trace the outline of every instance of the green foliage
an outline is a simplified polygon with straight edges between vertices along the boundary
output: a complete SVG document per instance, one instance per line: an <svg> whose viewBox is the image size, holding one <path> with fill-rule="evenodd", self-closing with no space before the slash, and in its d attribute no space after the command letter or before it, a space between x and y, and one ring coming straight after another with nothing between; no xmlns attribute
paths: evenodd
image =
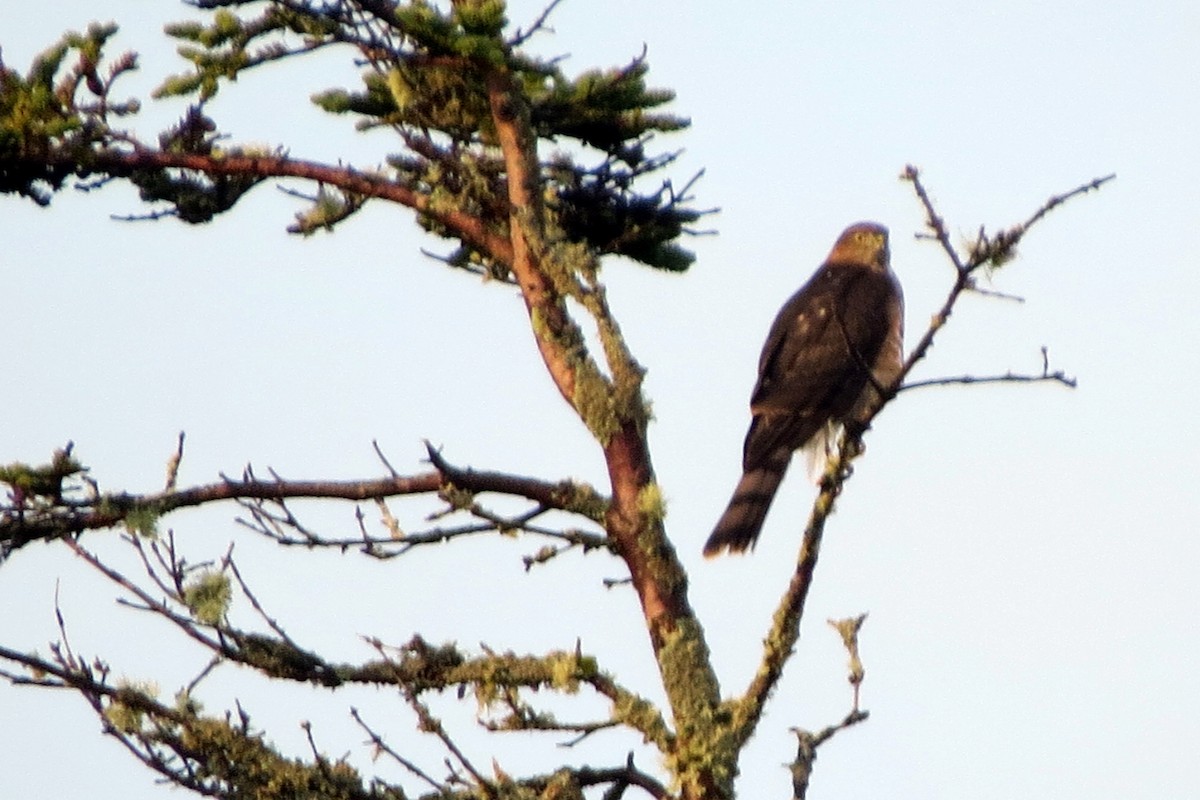
<svg viewBox="0 0 1200 800"><path fill-rule="evenodd" d="M354 213L362 206L364 199L360 196L322 186L312 200L312 205L307 209L296 214L296 222L288 228L288 232L310 235L320 230L331 231L336 224Z"/></svg>
<svg viewBox="0 0 1200 800"><path fill-rule="evenodd" d="M314 765L284 757L259 734L250 732L245 725L238 727L225 720L194 716L186 719L176 732L169 729L155 736L173 749L191 755L204 754L194 762L196 781L220 790L216 792L204 792L241 800L293 800L297 798L321 798L325 800L355 800L359 798L403 797L397 792L365 789L359 772L342 760L332 761L320 756Z"/></svg>
<svg viewBox="0 0 1200 800"><path fill-rule="evenodd" d="M60 503L64 490L64 482L69 478L83 474L88 470L71 455L73 445L69 442L66 447L56 450L50 463L37 466L17 462L4 466L0 466L0 482L8 485L12 490L18 505L41 500Z"/></svg>
<svg viewBox="0 0 1200 800"><path fill-rule="evenodd" d="M153 683L122 681L118 686L117 692L104 707L103 712L104 719L118 731L127 734L140 734L146 726L146 704L140 701L145 698L153 698L159 690Z"/></svg>
<svg viewBox="0 0 1200 800"><path fill-rule="evenodd" d="M221 622L228 612L232 595L230 579L223 571L204 571L191 579L184 589L183 601L195 619L203 624L215 625Z"/></svg>
<svg viewBox="0 0 1200 800"><path fill-rule="evenodd" d="M179 714L192 715L200 714L203 710L203 704L197 700L189 689L182 689L176 693L175 698L174 710Z"/></svg>
<svg viewBox="0 0 1200 800"><path fill-rule="evenodd" d="M398 111L397 95L402 95L403 87L398 80L391 80L375 73L365 73L363 77L365 92L353 92L339 88L327 90L313 95L312 100L318 107L330 113L339 114L354 113L370 118L359 125L360 129L370 128Z"/></svg>
<svg viewBox="0 0 1200 800"><path fill-rule="evenodd" d="M595 488L588 484L576 482L568 482L562 486L561 493L564 498L564 509L580 514L598 523L602 523L609 506L607 499L600 494Z"/></svg>
<svg viewBox="0 0 1200 800"><path fill-rule="evenodd" d="M649 65L640 56L621 70L590 70L571 80L556 69L542 86L530 86L532 121L539 134L550 139L565 136L617 156L628 165L636 167L645 158L643 137L651 133L676 131L687 127L689 120L669 114L652 114L647 111L674 100L673 91L649 89L644 80Z"/></svg>
<svg viewBox="0 0 1200 800"><path fill-rule="evenodd" d="M340 681L330 668L317 656L290 643L259 634L239 632L227 629L226 633L236 645L236 657L241 662L254 667L273 677L298 681L308 681L336 686Z"/></svg>
<svg viewBox="0 0 1200 800"><path fill-rule="evenodd" d="M661 488L658 483L652 482L643 487L640 491L638 497L638 509L647 520L660 525L666 516L666 501L663 496Z"/></svg>
<svg viewBox="0 0 1200 800"><path fill-rule="evenodd" d="M214 9L208 21L189 20L165 27L191 69L163 80L154 97L193 97L198 101L179 124L158 137L162 153L212 159L244 152L236 146L215 147L224 138L204 109L204 103L248 69L334 47L345 47L368 62L358 88L333 87L312 95L313 103L329 113L355 115L359 130L386 128L397 134L402 147L388 159L386 179L423 197L416 220L433 234L456 240L456 249L445 261L489 277L509 278L507 267L444 220L468 215L492 235L505 237L509 220L506 165L499 159L487 76L503 75L520 89L534 137L540 139L545 220L538 225L599 255L620 255L658 269L683 271L694 257L676 242L703 214L665 180L653 185L654 175L672 164L676 155L647 152L653 136L686 128L688 120L660 110L674 94L647 86L648 65L642 56L616 69L590 69L570 77L557 64L521 52L522 39L505 39L506 5L502 0L459 0L443 10L424 0L382 6L372 3L328 4L203 0L196 5ZM0 192L16 192L44 205L69 176L128 179L137 186L144 202L168 206L147 216L171 215L190 223L203 223L226 211L266 177L251 170L207 170L197 167L128 166L126 158L108 158L128 152L129 134L109 131L109 117L137 111L137 102L117 103L108 95L114 77L136 66L133 56L125 56L102 71L103 48L117 28L95 25L84 34L70 34L36 59L25 77L0 65ZM356 212L369 197L321 187L289 230L304 235L331 229ZM77 96L82 85L101 102L85 103Z"/></svg>
<svg viewBox="0 0 1200 800"><path fill-rule="evenodd" d="M510 64L526 89L534 131L550 144L566 139L603 153L594 167L580 164L580 156L559 151L546 160L545 171L557 224L568 241L585 241L596 253L621 255L661 270L684 271L695 257L674 241L706 213L687 206L691 198L674 192L669 181L648 193L638 188L645 178L673 164L677 153L650 156L645 151L651 135L684 129L687 119L648 111L674 99L670 91L649 89L644 80L648 67L641 58L617 70L593 70L571 80L555 67L513 56ZM458 144L451 155L425 140L418 157L394 157L391 162L402 180L420 186L442 182L471 158L464 145L491 144L494 136L485 90L470 70L442 62L417 59L391 68L385 73L365 72L363 92L334 89L314 96L314 102L329 112L361 114L360 129L391 125L407 131L437 131ZM450 199L458 207L491 209L501 196L503 174L493 168L487 182L477 183L472 192L453 192Z"/></svg>
<svg viewBox="0 0 1200 800"><path fill-rule="evenodd" d="M123 515L126 528L133 535L151 538L156 538L158 534L157 525L161 515L157 509L149 505L141 504L126 510Z"/></svg>
<svg viewBox="0 0 1200 800"><path fill-rule="evenodd" d="M636 191L634 184L640 176L668 165L676 157L673 153L630 169L607 161L595 170L581 170L573 163L557 160L550 166L559 186L554 207L559 225L568 239L587 241L598 253L622 255L650 266L672 272L683 272L694 262L694 255L674 241L706 213L686 206L690 199L685 192L677 195L669 182L653 193L645 194Z"/></svg>
<svg viewBox="0 0 1200 800"><path fill-rule="evenodd" d="M144 168L130 171L128 178L139 190L140 198L149 203L166 202L172 206L174 216L185 222L197 224L209 221L216 215L232 208L239 199L262 180L260 176L241 174L208 174L164 168ZM244 152L235 148L219 152L215 146L219 138L215 122L204 114L200 106L192 106L178 124L159 135L159 143L163 152L175 154L226 157Z"/></svg>
<svg viewBox="0 0 1200 800"><path fill-rule="evenodd" d="M454 52L454 41L456 34L454 19L440 12L425 0L412 0L397 6L393 12L396 28L414 42L419 42L421 47L433 55L447 55Z"/></svg>
<svg viewBox="0 0 1200 800"><path fill-rule="evenodd" d="M115 78L136 68L136 57L127 53L109 66L103 78L99 70L103 47L117 30L115 25L92 24L85 33L66 33L61 40L37 56L24 76L0 62L0 193L16 193L44 206L71 174L88 175L88 155L93 144L103 138L107 117L134 114L139 108L137 101L113 102L108 95ZM95 102L81 103L77 97L82 86ZM65 150L67 158L54 157Z"/></svg>
<svg viewBox="0 0 1200 800"><path fill-rule="evenodd" d="M452 18L466 33L491 39L498 39L507 23L505 2L501 0L468 0L454 4L452 14Z"/></svg>
<svg viewBox="0 0 1200 800"><path fill-rule="evenodd" d="M342 758L334 759L315 752L311 761L285 757L252 726L248 713L239 707L238 716L204 717L200 706L186 693L177 694L173 707L156 701L157 689L153 684L121 682L115 689L91 695L103 707L102 714L109 731L138 755L181 771L180 784L201 794L240 800L297 800L303 798L330 800L403 800L405 794L398 788L377 780L366 786L359 772Z"/></svg>
<svg viewBox="0 0 1200 800"><path fill-rule="evenodd" d="M711 774L723 787L722 796L732 796L732 782L735 777L737 746L729 712L716 702L720 691L714 680L711 684L690 683L667 687L668 696L672 698L674 715L681 725L678 734L682 744L671 753L671 772L682 783L694 782L701 773ZM709 657L700 624L693 619L685 622L669 634L668 639L659 654L664 680L671 681L673 676L689 676L694 673L681 666L698 658L706 662Z"/></svg>
<svg viewBox="0 0 1200 800"><path fill-rule="evenodd" d="M574 362L575 372L575 391L572 402L591 433L601 445L606 445L620 427L620 420L615 412L611 385L593 362L578 359Z"/></svg>
<svg viewBox="0 0 1200 800"><path fill-rule="evenodd" d="M386 74L386 85L392 97L394 112L383 117L379 122L420 130L434 130L442 132L457 142L494 141L491 122L491 114L486 94L478 75L455 64L434 63L420 68L411 68L404 64L397 64ZM368 84L377 76L367 76Z"/></svg>
<svg viewBox="0 0 1200 800"><path fill-rule="evenodd" d="M233 80L244 70L281 59L306 49L304 44L293 46L270 39L278 35L299 34L303 37L329 37L337 32L338 25L326 16L293 11L281 5L271 4L259 15L244 18L227 9L217 8L209 25L189 21L166 26L165 33L184 42L177 49L179 55L193 64L193 72L173 76L165 80L154 92L155 97L165 97L197 95L202 102L217 94L223 80Z"/></svg>

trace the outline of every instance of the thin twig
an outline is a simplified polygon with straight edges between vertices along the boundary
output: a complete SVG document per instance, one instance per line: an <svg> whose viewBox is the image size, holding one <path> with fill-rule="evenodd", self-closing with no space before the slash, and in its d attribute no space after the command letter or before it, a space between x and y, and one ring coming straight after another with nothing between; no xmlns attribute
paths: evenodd
<svg viewBox="0 0 1200 800"><path fill-rule="evenodd" d="M1027 383L1050 382L1058 383L1069 388L1077 388L1077 379L1067 375L1061 370L1049 373L1038 375L1021 374L1008 372L1001 375L987 376L966 375L928 379L906 383L897 390L900 392L935 386L988 384L1003 383Z"/></svg>
<svg viewBox="0 0 1200 800"><path fill-rule="evenodd" d="M580 786L585 787L608 783L613 786L602 796L616 798L623 796L623 789L627 786L636 786L657 800L664 800L672 796L664 785L654 778L638 769L634 766L633 753L629 752L624 767L604 769L582 767L572 771L573 776ZM525 781L526 786L535 782Z"/></svg>
<svg viewBox="0 0 1200 800"><path fill-rule="evenodd" d="M34 541L51 539L121 525L136 514L151 514L156 518L178 509L231 500L244 501L268 536L281 525L304 534L308 544L319 545L318 537L306 530L287 508L285 500L299 498L339 499L359 501L405 495L438 493L448 480L457 487L475 493L496 493L523 497L544 507L582 516L594 522L601 522L609 500L586 484L566 480L554 483L530 477L452 467L437 455L438 470L416 475L352 481L288 481L272 472L274 480L258 480L247 466L241 480L226 477L219 483L157 493L54 498L54 503L31 510L22 498L12 501L11 508L0 504L0 546L5 554ZM270 500L279 506L284 516L272 517L261 505ZM540 529L541 535L553 535Z"/></svg>
<svg viewBox="0 0 1200 800"><path fill-rule="evenodd" d="M967 289L973 294L977 294L985 297L1009 301L1021 304L1026 302L1024 297L1013 294L990 289L984 289L973 283Z"/></svg>
<svg viewBox="0 0 1200 800"><path fill-rule="evenodd" d="M790 766L793 783L793 800L802 800L806 797L809 781L817 753L817 748L838 732L864 721L869 718L869 712L854 709L841 721L824 729L816 734L797 728L790 729L797 737L797 756Z"/></svg>
<svg viewBox="0 0 1200 800"><path fill-rule="evenodd" d="M377 456L388 471L392 478L399 478L400 474L393 466L383 452L377 440L373 439L372 442L372 446Z"/></svg>
<svg viewBox="0 0 1200 800"><path fill-rule="evenodd" d="M184 693L188 695L193 694L195 690L204 679L209 675L222 663L224 659L218 655L209 660L208 664L184 687Z"/></svg>
<svg viewBox="0 0 1200 800"><path fill-rule="evenodd" d="M968 270L960 258L956 249L951 242L943 219L935 210L933 203L920 179L919 170L912 165L907 165L900 178L911 182L915 193L925 212L926 217L925 224L959 273L964 273Z"/></svg>
<svg viewBox="0 0 1200 800"><path fill-rule="evenodd" d="M516 48L522 45L534 35L540 31L546 29L546 22L554 10L563 0L552 0L544 9L540 15L536 18L527 31L522 32L519 28L508 43L510 47Z"/></svg>
<svg viewBox="0 0 1200 800"><path fill-rule="evenodd" d="M428 708L410 688L402 687L405 698L418 717L420 729L437 737L456 760L474 779L478 787L486 797L493 798L497 796L495 788L482 774L453 740L445 729L440 720L433 715Z"/></svg>
<svg viewBox="0 0 1200 800"><path fill-rule="evenodd" d="M386 754L415 776L422 780L437 792L443 792L448 789L445 785L435 780L413 762L401 755L386 743L380 734L379 734L364 721L357 708L351 707L350 712L352 717L368 736L370 742L377 752Z"/></svg>
<svg viewBox="0 0 1200 800"><path fill-rule="evenodd" d="M183 455L184 444L185 440L185 432L181 431L178 436L176 451L169 460L167 466L166 480L164 490L169 492L174 490L177 482L178 472Z"/></svg>
<svg viewBox="0 0 1200 800"><path fill-rule="evenodd" d="M228 655L227 649L221 643L205 634L199 629L200 623L176 613L163 602L156 599L121 573L105 564L94 554L73 541L68 540L67 544L74 553L106 577L136 597L145 606L138 606L128 601L117 600L125 605L153 612L172 622L191 638L211 651Z"/></svg>
<svg viewBox="0 0 1200 800"><path fill-rule="evenodd" d="M256 596L250 589L232 558L227 558L226 563L231 573L237 582L241 591L264 622L279 636L281 640L296 651L304 651L302 647L290 637L277 620L266 612L264 608Z"/></svg>
<svg viewBox="0 0 1200 800"><path fill-rule="evenodd" d="M1117 174L1112 173L1105 176L1096 178L1065 193L1053 196L1028 219L1020 226L1024 232L1038 222L1048 213L1072 198L1100 189L1103 185L1115 179Z"/></svg>
<svg viewBox="0 0 1200 800"><path fill-rule="evenodd" d="M564 748L572 748L599 731L608 730L620 726L620 722L613 720L584 724L571 724L561 725L556 729L566 732L577 732L578 736L563 742L559 742L558 746Z"/></svg>

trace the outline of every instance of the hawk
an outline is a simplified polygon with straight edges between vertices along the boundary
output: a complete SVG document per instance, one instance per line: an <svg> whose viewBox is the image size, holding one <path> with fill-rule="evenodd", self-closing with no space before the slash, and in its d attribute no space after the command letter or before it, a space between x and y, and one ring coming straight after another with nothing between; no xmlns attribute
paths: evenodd
<svg viewBox="0 0 1200 800"><path fill-rule="evenodd" d="M815 464L824 464L824 457L843 424L861 417L882 388L890 386L902 369L903 298L900 285L889 267L888 229L873 222L853 224L841 234L824 264L783 306L772 325L760 357L757 383L751 397L752 421L743 446L743 474L727 508L703 548L707 558L725 551L742 552L754 546L773 499L796 449L806 449Z"/></svg>

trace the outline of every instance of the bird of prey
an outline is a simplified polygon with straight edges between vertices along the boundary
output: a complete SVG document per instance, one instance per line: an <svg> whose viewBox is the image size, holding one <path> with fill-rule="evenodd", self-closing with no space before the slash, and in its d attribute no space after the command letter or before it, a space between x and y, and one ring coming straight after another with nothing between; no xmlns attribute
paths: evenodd
<svg viewBox="0 0 1200 800"><path fill-rule="evenodd" d="M760 357L757 382L751 397L752 421L743 446L743 474L727 508L703 548L708 558L727 550L736 553L752 548L795 450L803 448L823 467L826 453L844 424L861 417L880 391L890 386L902 369L903 298L900 285L890 269L887 228L875 223L863 222L848 227L838 239L824 264L783 306L772 325Z"/></svg>

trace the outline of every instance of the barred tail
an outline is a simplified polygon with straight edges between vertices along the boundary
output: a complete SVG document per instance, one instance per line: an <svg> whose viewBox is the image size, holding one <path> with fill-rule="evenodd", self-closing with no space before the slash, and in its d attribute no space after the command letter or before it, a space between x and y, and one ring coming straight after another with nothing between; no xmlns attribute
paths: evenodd
<svg viewBox="0 0 1200 800"><path fill-rule="evenodd" d="M775 452L764 464L744 472L724 513L718 522L702 550L705 557L711 558L726 550L732 553L741 553L753 547L759 535L766 516L778 488L783 479L791 458L791 452L785 449Z"/></svg>

